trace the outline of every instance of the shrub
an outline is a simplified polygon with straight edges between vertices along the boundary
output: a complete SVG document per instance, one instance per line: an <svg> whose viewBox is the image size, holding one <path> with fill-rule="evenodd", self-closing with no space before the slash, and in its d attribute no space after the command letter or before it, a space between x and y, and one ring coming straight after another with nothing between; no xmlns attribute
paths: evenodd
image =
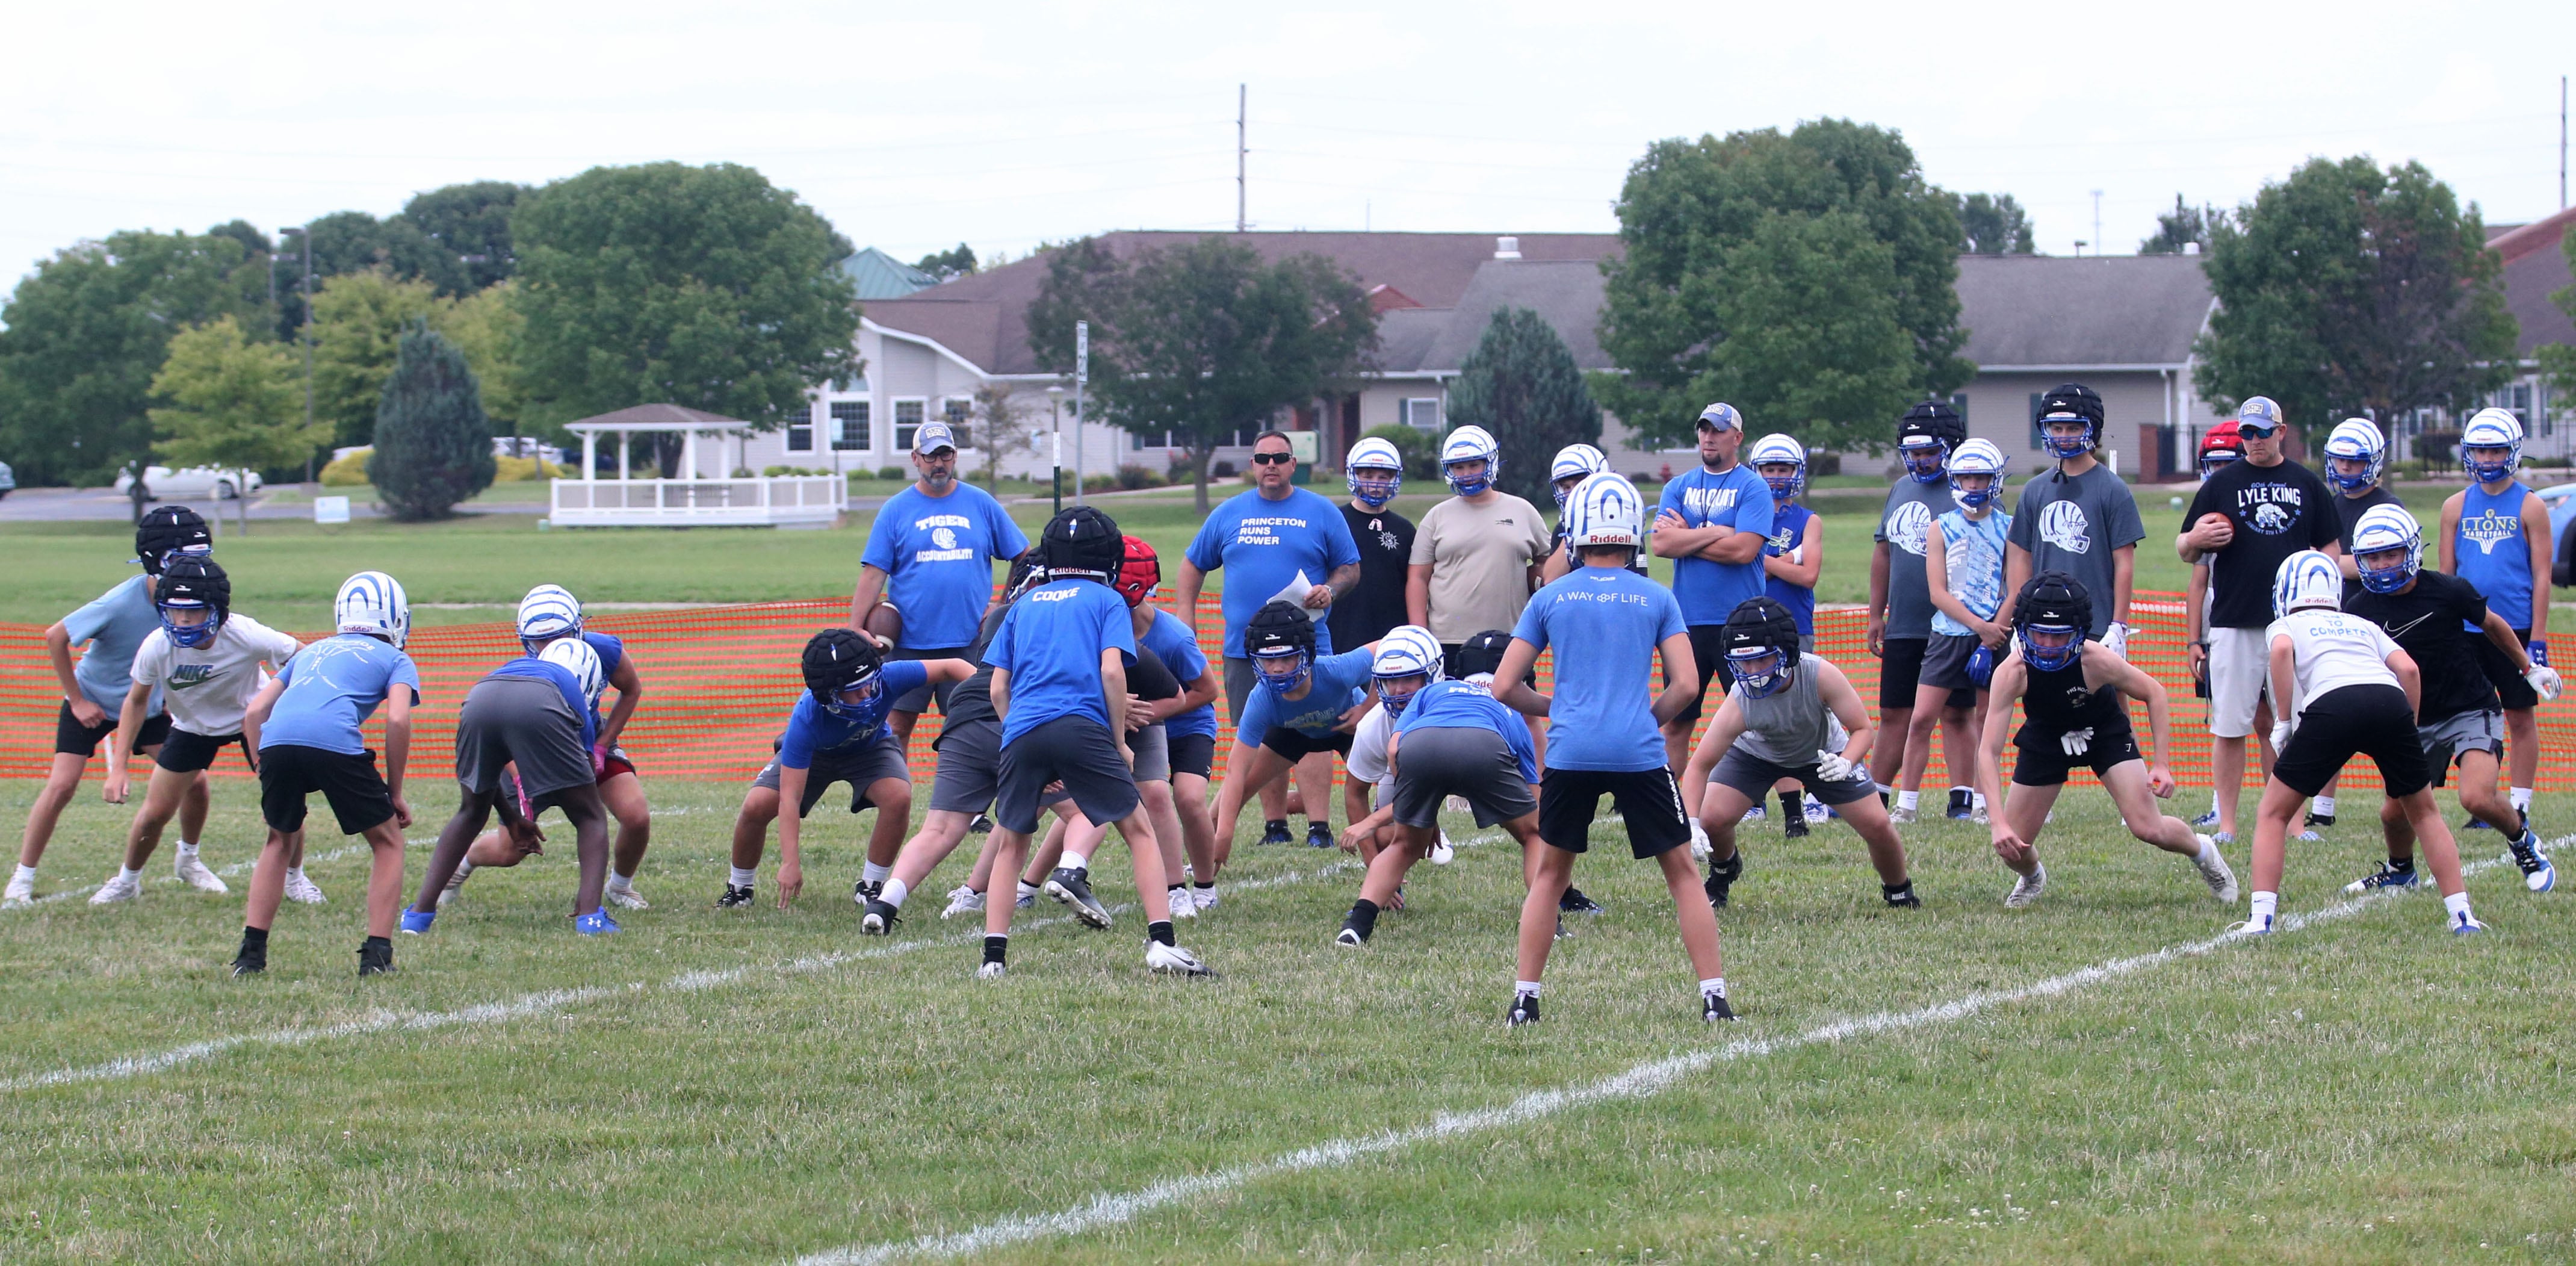
<svg viewBox="0 0 2576 1266"><path fill-rule="evenodd" d="M403 333L395 366L385 382L377 415L375 454L368 469L383 504L398 521L414 521L447 518L455 505L491 485L496 468L490 425L481 405L479 384L458 347L423 323Z"/></svg>
<svg viewBox="0 0 2576 1266"><path fill-rule="evenodd" d="M1095 474L1082 480L1082 490L1086 493L1094 493L1118 490L1121 486L1118 476L1107 474Z"/></svg>
<svg viewBox="0 0 2576 1266"><path fill-rule="evenodd" d="M1169 480L1143 466L1134 464L1123 464L1115 477L1117 486L1127 491L1165 486Z"/></svg>
<svg viewBox="0 0 2576 1266"><path fill-rule="evenodd" d="M320 483L332 487L364 486L368 481L367 468L373 449L362 448L325 465L320 474Z"/></svg>
<svg viewBox="0 0 2576 1266"><path fill-rule="evenodd" d="M553 478L575 478L574 468L545 462L538 458L501 456L495 459L495 482L519 482Z"/></svg>
<svg viewBox="0 0 2576 1266"><path fill-rule="evenodd" d="M1234 464L1229 460L1215 460L1210 469L1210 478L1219 480L1236 478L1238 471Z"/></svg>
<svg viewBox="0 0 2576 1266"><path fill-rule="evenodd" d="M1398 423L1379 426L1366 432L1364 437L1385 439L1395 446L1403 458L1405 477L1416 479L1438 479L1440 475L1437 464L1437 439L1430 433L1413 426Z"/></svg>
<svg viewBox="0 0 2576 1266"><path fill-rule="evenodd" d="M880 480L893 481L904 481L909 480L910 474L903 466L885 466L875 472L875 477Z"/></svg>

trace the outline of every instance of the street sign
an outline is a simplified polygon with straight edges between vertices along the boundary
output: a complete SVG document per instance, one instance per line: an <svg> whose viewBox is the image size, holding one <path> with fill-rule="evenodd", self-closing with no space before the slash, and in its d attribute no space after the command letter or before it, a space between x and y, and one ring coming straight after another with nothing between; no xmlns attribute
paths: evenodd
<svg viewBox="0 0 2576 1266"><path fill-rule="evenodd" d="M313 517L316 524L345 524L351 521L350 498L344 495L316 497L313 504Z"/></svg>

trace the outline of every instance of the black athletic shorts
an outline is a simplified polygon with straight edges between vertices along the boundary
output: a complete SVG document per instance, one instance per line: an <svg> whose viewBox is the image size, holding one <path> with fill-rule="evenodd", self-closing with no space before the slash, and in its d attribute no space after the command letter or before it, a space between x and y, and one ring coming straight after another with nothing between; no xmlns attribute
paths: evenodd
<svg viewBox="0 0 2576 1266"><path fill-rule="evenodd" d="M1099 721L1084 715L1065 715L1046 720L1003 747L994 819L1001 827L1026 834L1036 832L1043 789L1051 782L1062 781L1068 795L1087 819L1099 825L1121 822L1136 811L1140 797L1130 767L1120 759L1114 737Z"/></svg>
<svg viewBox="0 0 2576 1266"><path fill-rule="evenodd" d="M1175 774L1193 774L1203 778L1212 777L1216 738L1213 734L1173 735L1168 738L1171 772Z"/></svg>
<svg viewBox="0 0 2576 1266"><path fill-rule="evenodd" d="M1880 711L1909 711L1914 708L1929 638L1888 639L1882 642ZM1948 708L1971 709L1975 704L1975 690L1953 687L1947 701Z"/></svg>
<svg viewBox="0 0 2576 1266"><path fill-rule="evenodd" d="M1539 803L1539 833L1544 843L1567 852L1582 853L1588 850L1588 834L1602 796L1608 794L1624 823L1635 859L1655 858L1690 841L1690 823L1670 771L1660 767L1641 771L1613 771L1549 769L1543 773Z"/></svg>
<svg viewBox="0 0 2576 1266"><path fill-rule="evenodd" d="M95 754L99 745L114 730L119 718L117 711L110 710L100 727L87 727L78 722L68 702L63 702L59 709L54 747L55 753L78 755L86 759ZM164 743L170 727L170 718L165 713L151 716L144 721L131 746L131 754L140 755L148 748Z"/></svg>
<svg viewBox="0 0 2576 1266"><path fill-rule="evenodd" d="M2087 750L2084 755L2070 756L2065 751L2063 730L2026 721L2015 736L2017 759L2011 783L2035 787L2064 785L2073 767L2090 767L2098 778L2119 764L2143 759L2131 725L2125 721L2115 729L2096 726Z"/></svg>
<svg viewBox="0 0 2576 1266"><path fill-rule="evenodd" d="M318 792L324 796L345 835L356 835L395 818L390 790L376 768L372 751L354 755L299 745L279 744L261 748L259 766L262 814L271 830L294 833L304 827L308 795Z"/></svg>
<svg viewBox="0 0 2576 1266"><path fill-rule="evenodd" d="M1286 726L1273 726L1266 733L1260 745L1294 764L1306 756L1321 753L1335 753L1347 758L1354 741L1354 734L1337 731L1321 738Z"/></svg>
<svg viewBox="0 0 2576 1266"><path fill-rule="evenodd" d="M1693 725L1702 715L1704 700L1712 684L1722 694L1731 689L1733 677L1723 650L1723 624L1688 625L1687 634L1700 678L1699 688L1674 720L1681 725Z"/></svg>
<svg viewBox="0 0 2576 1266"><path fill-rule="evenodd" d="M207 736L174 727L169 731L156 758L157 767L174 772L191 773L208 769L226 746L241 745L247 762L255 766L256 762L240 734Z"/></svg>
<svg viewBox="0 0 2576 1266"><path fill-rule="evenodd" d="M2539 701L2537 693L2513 666L2509 657L2481 632L2469 633L2481 670L2497 690L2503 708L2507 710L2527 710L2537 708ZM2515 630L2516 636L2527 649L2531 639L2529 630Z"/></svg>
<svg viewBox="0 0 2576 1266"><path fill-rule="evenodd" d="M2389 798L2404 797L2429 786L2428 763L2412 710L2402 690L2395 685L2361 684L2339 687L2310 702L2301 712L2291 740L2275 761L2274 777L2303 797L2316 795L2356 755L2370 755L2379 770Z"/></svg>

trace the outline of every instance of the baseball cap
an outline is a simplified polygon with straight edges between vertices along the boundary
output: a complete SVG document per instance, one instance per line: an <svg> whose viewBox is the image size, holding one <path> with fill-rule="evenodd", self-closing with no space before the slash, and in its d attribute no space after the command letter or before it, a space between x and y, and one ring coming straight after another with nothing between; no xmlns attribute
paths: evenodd
<svg viewBox="0 0 2576 1266"><path fill-rule="evenodd" d="M928 454L944 448L954 452L957 447L951 426L941 422L928 422L917 429L913 452L920 454Z"/></svg>
<svg viewBox="0 0 2576 1266"><path fill-rule="evenodd" d="M2267 434L2284 426L2281 408L2268 397L2256 396L2243 401L2239 410L2238 423L2240 432L2249 431Z"/></svg>
<svg viewBox="0 0 2576 1266"><path fill-rule="evenodd" d="M1740 411L1730 404L1719 402L1706 406L1695 423L1695 428L1705 428L1722 431L1743 429L1743 421Z"/></svg>

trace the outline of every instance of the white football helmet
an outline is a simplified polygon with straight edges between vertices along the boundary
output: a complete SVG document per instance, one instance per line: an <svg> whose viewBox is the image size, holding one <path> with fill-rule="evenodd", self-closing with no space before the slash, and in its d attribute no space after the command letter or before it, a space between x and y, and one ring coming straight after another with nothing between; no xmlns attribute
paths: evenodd
<svg viewBox="0 0 2576 1266"><path fill-rule="evenodd" d="M1643 497L1627 477L1607 471L1588 476L1566 496L1566 543L1577 551L1589 546L1609 546L1642 547L1645 535Z"/></svg>
<svg viewBox="0 0 2576 1266"><path fill-rule="evenodd" d="M1442 471L1453 491L1462 496L1477 495L1493 487L1497 478L1500 461L1499 445L1490 433L1478 426L1466 425L1454 429L1443 443L1440 456ZM1462 478L1451 472L1452 465L1480 460L1487 466L1481 475Z"/></svg>
<svg viewBox="0 0 2576 1266"><path fill-rule="evenodd" d="M407 643L409 620L407 596L401 584L389 575L376 571L365 571L347 578L333 600L336 632L366 634L384 638L399 650Z"/></svg>
<svg viewBox="0 0 2576 1266"><path fill-rule="evenodd" d="M2459 442L2463 467L2479 482L2492 482L2510 477L2518 467L2520 451L2525 435L2521 422L2508 410L2492 407L2478 410L2463 428ZM2470 458L2471 448L2506 450L2506 456L2501 463L2479 463Z"/></svg>
<svg viewBox="0 0 2576 1266"><path fill-rule="evenodd" d="M1346 483L1353 495L1373 509L1382 507L1400 494L1403 465L1402 454L1391 441L1377 437L1365 437L1348 449L1345 461ZM1363 471L1371 473L1367 479L1362 478Z"/></svg>
<svg viewBox="0 0 2576 1266"><path fill-rule="evenodd" d="M1756 441L1744 455L1743 464L1751 468L1769 484L1775 499L1787 499L1796 497L1805 487L1808 458L1805 445L1785 433L1772 433ZM1794 473L1784 479L1774 479L1762 471L1763 466L1788 465L1795 467Z"/></svg>
<svg viewBox="0 0 2576 1266"><path fill-rule="evenodd" d="M594 708L604 685L604 676L598 655L586 642L577 637L563 637L547 644L538 656L540 661L560 666L571 672L579 684L585 704Z"/></svg>
<svg viewBox="0 0 2576 1266"><path fill-rule="evenodd" d="M2386 594L2404 587L2421 569L2423 542L2420 524L2400 505L2382 504L2365 511L2354 527L2352 549L2361 583L2368 592ZM2374 569L2362 561L2367 555L2404 549L2403 561L2397 566Z"/></svg>
<svg viewBox="0 0 2576 1266"><path fill-rule="evenodd" d="M542 584L530 589L517 608L516 624L518 635L524 644L580 634L583 626L581 607L577 599L560 585Z"/></svg>
<svg viewBox="0 0 2576 1266"><path fill-rule="evenodd" d="M2327 461L2325 473L2330 483L2347 492L2356 492L2377 482L2385 465L2386 443L2377 425L2365 418L2348 418L2334 428L2323 448ZM2360 461L2366 464L2366 470L2358 475L2346 475L2337 471L2333 463L2335 459Z"/></svg>
<svg viewBox="0 0 2576 1266"><path fill-rule="evenodd" d="M1993 502L2002 492L2007 461L2000 448L1987 438L1972 438L1959 445L1948 459L1947 474L1954 498L1961 505L1971 509ZM1959 482L1962 476L1990 476L1987 486L1979 491L1963 490Z"/></svg>
<svg viewBox="0 0 2576 1266"><path fill-rule="evenodd" d="M1556 454L1551 470L1550 481L1555 490L1557 504L1562 507L1566 500L1569 486L1567 482L1609 469L1609 464L1605 454L1594 445L1579 443L1565 446Z"/></svg>
<svg viewBox="0 0 2576 1266"><path fill-rule="evenodd" d="M2316 550L2302 550L2287 557L2277 570L2273 594L2273 608L2277 620L2296 611L2313 608L2340 609L2344 579L2333 557Z"/></svg>

